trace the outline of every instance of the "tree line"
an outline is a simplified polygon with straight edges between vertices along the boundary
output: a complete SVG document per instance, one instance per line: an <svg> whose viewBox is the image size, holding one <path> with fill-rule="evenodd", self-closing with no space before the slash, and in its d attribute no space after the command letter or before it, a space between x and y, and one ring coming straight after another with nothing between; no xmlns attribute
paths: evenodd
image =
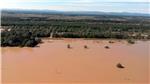
<svg viewBox="0 0 150 84"><path fill-rule="evenodd" d="M18 46L23 47L25 46L30 47L34 47L38 44L41 43L41 38L44 37L50 37L52 34L53 38L106 38L125 39L150 39L150 24L148 24L147 20L146 22L142 20L143 21L135 21L138 23L134 23L129 21L125 19L125 21L111 20L93 20L52 20L40 19L40 17L35 17L38 19L36 20L30 19L26 19L22 20L23 17L17 17L17 20L16 18L8 17L6 18L2 17L1 26L2 24L2 29L4 29L1 33L1 46Z"/></svg>

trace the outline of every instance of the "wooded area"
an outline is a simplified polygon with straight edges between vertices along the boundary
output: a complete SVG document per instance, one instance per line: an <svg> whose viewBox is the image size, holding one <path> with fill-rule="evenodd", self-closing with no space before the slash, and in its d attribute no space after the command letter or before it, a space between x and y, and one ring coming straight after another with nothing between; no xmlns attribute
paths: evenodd
<svg viewBox="0 0 150 84"><path fill-rule="evenodd" d="M150 39L150 17L134 16L120 16L100 15L93 15L89 16L85 15L67 15L57 14L59 15L53 14L27 14L21 13L3 12L2 10L1 19L1 23L2 27L1 34L1 46L18 46L22 47L24 46L33 47L37 45L37 44L41 42L41 38L44 37L63 38L106 38L125 39Z"/></svg>

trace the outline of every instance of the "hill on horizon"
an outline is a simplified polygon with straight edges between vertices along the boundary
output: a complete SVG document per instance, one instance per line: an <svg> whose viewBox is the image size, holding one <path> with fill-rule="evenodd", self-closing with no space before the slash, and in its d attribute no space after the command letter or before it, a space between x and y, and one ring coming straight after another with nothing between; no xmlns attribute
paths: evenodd
<svg viewBox="0 0 150 84"><path fill-rule="evenodd" d="M71 15L106 15L121 16L143 16L150 17L150 14L146 13L148 14L144 13L137 13L123 12L107 12L93 11L65 11L51 10L46 10L42 9L44 10L40 10L30 9L31 10L27 9L2 9L1 12L12 13L17 13L32 14L56 14Z"/></svg>

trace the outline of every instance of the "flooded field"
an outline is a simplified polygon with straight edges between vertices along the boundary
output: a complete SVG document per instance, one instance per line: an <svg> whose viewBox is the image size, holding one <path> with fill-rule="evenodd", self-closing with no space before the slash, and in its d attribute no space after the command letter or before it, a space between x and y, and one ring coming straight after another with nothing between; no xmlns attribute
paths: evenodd
<svg viewBox="0 0 150 84"><path fill-rule="evenodd" d="M138 41L137 40L135 44L130 44L123 40L111 40L113 42L109 42L110 40L94 40L72 39L56 39L58 40L43 39L43 43L37 46L40 46L38 47L30 48L8 47L2 48L2 83L5 84L45 84L55 83L72 84L76 83L79 84L81 83L96 84L148 84L150 72L149 74L149 55L150 57L149 51L150 41ZM121 64L124 68L121 68L117 67L117 64Z"/></svg>

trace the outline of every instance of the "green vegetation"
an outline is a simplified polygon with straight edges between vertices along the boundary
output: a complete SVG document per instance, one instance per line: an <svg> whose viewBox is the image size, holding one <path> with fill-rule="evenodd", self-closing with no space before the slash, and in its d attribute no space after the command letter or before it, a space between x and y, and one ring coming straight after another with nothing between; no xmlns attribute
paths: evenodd
<svg viewBox="0 0 150 84"><path fill-rule="evenodd" d="M20 32L12 30L10 31L5 31L1 32L1 37L2 35L1 40L1 45L2 47L9 46L13 47L16 46L24 47L25 46L30 47L34 47L39 43L41 43L41 39L40 38L35 36L36 37L33 36L31 32L22 32L24 31Z"/></svg>
<svg viewBox="0 0 150 84"><path fill-rule="evenodd" d="M3 31L1 33L1 46L22 46L33 47L40 43L42 37L62 38L103 38L128 39L150 39L150 19L149 17L125 16L113 16L97 15L89 16L85 15L83 16L75 15L71 16L71 15L47 14L42 14L44 15L38 14L28 14L20 13L2 12L1 23ZM132 44L134 42L128 41Z"/></svg>
<svg viewBox="0 0 150 84"><path fill-rule="evenodd" d="M134 44L135 42L135 41L131 39L126 40L129 42L127 43Z"/></svg>
<svg viewBox="0 0 150 84"><path fill-rule="evenodd" d="M109 41L109 43L115 43L113 41Z"/></svg>

